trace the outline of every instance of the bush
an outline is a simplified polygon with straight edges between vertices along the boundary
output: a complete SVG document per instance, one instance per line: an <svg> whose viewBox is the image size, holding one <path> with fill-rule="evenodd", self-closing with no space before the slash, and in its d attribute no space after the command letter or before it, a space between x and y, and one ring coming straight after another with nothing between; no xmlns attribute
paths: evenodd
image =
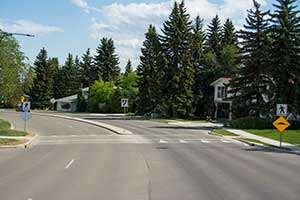
<svg viewBox="0 0 300 200"><path fill-rule="evenodd" d="M272 120L267 119L263 119L255 117L243 117L245 118L240 118L235 120L226 122L225 125L227 127L239 129L273 129L274 127L272 123Z"/></svg>

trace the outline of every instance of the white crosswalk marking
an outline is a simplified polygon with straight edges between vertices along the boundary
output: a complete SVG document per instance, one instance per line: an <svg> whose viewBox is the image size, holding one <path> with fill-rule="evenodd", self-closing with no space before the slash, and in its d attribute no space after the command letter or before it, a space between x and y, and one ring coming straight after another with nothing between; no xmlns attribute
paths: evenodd
<svg viewBox="0 0 300 200"><path fill-rule="evenodd" d="M167 141L160 139L159 143L169 143Z"/></svg>
<svg viewBox="0 0 300 200"><path fill-rule="evenodd" d="M185 140L180 140L180 143L185 143L183 144L189 143Z"/></svg>
<svg viewBox="0 0 300 200"><path fill-rule="evenodd" d="M227 140L222 139L220 140L224 143L231 143L231 142Z"/></svg>
<svg viewBox="0 0 300 200"><path fill-rule="evenodd" d="M201 142L204 143L211 143L211 142L207 140L201 139Z"/></svg>

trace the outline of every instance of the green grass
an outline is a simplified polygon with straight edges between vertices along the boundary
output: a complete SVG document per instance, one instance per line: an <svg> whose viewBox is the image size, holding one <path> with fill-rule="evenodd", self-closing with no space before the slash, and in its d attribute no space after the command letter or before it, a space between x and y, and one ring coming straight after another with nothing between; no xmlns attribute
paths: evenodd
<svg viewBox="0 0 300 200"><path fill-rule="evenodd" d="M21 144L27 142L26 140L22 140L10 139L0 139L0 145L16 145Z"/></svg>
<svg viewBox="0 0 300 200"><path fill-rule="evenodd" d="M254 129L248 129L244 131L260 136L275 140L280 141L280 134L277 130L273 129L260 130ZM299 145L300 143L300 130L286 130L286 131L282 133L282 141L288 143L294 144L295 145Z"/></svg>
<svg viewBox="0 0 300 200"><path fill-rule="evenodd" d="M265 146L276 148L285 149L286 150L290 150L288 148L276 146L266 143L263 142L255 139L245 138L241 138L239 139L244 140L250 142L261 144Z"/></svg>
<svg viewBox="0 0 300 200"><path fill-rule="evenodd" d="M219 129L213 129L213 132L221 135L228 136L239 136L235 134L225 130L221 128L217 128Z"/></svg>
<svg viewBox="0 0 300 200"><path fill-rule="evenodd" d="M28 133L14 130L10 130L10 123L1 119L0 120L0 136L27 136L31 134Z"/></svg>
<svg viewBox="0 0 300 200"><path fill-rule="evenodd" d="M10 128L10 123L1 119L0 120L0 130L9 130Z"/></svg>

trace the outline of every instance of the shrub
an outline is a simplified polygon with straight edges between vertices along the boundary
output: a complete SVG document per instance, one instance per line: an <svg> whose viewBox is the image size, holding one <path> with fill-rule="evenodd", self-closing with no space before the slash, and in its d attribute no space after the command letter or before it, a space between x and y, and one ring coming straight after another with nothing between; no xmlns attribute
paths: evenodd
<svg viewBox="0 0 300 200"><path fill-rule="evenodd" d="M226 122L225 125L227 127L239 129L272 129L275 127L272 125L272 121L268 119L263 119L255 117L243 117L245 118L240 118L235 120Z"/></svg>

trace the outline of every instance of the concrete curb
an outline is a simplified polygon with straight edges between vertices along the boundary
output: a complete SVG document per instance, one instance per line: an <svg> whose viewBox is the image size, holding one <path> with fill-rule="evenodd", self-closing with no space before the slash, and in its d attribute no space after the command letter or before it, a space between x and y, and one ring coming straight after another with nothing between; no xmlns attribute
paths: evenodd
<svg viewBox="0 0 300 200"><path fill-rule="evenodd" d="M29 148L34 141L38 138L38 136L36 133L34 137L8 137L10 136L5 137L1 137L0 139L10 139L23 140L27 140L27 142L21 144L15 145L4 145L0 146L0 149L7 149L24 148Z"/></svg>
<svg viewBox="0 0 300 200"><path fill-rule="evenodd" d="M115 126L102 123L89 120L82 119L74 117L65 116L52 114L47 114L43 113L32 112L32 113L39 115L52 117L64 119L76 121L85 123L96 126L103 128L104 128L115 133L119 135L132 135L133 133L131 131L118 127Z"/></svg>
<svg viewBox="0 0 300 200"><path fill-rule="evenodd" d="M210 135L221 137L225 137L223 135L215 133L216 132L210 131L207 133Z"/></svg>

